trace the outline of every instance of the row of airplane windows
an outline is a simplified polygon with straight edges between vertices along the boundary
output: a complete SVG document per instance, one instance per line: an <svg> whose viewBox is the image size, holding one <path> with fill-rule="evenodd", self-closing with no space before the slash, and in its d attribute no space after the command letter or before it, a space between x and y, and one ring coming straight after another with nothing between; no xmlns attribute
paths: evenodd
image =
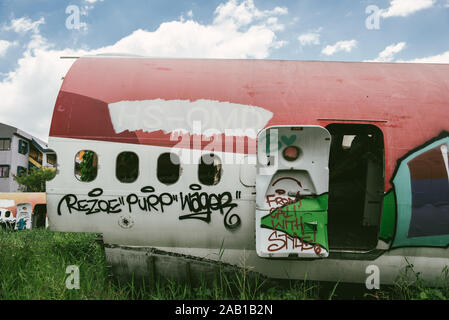
<svg viewBox="0 0 449 320"><path fill-rule="evenodd" d="M98 156L94 151L88 150L82 150L77 153L75 157L75 176L79 181L86 182L90 182L96 179L98 171ZM157 163L157 177L160 182L168 185L176 183L179 179L181 172L180 158L176 154L167 152L159 155ZM137 180L139 173L139 158L137 154L133 152L126 151L120 153L116 159L116 176L119 181L123 183L131 183ZM200 182L205 185L215 185L219 183L221 176L221 159L212 153L201 156L198 168L198 178Z"/></svg>

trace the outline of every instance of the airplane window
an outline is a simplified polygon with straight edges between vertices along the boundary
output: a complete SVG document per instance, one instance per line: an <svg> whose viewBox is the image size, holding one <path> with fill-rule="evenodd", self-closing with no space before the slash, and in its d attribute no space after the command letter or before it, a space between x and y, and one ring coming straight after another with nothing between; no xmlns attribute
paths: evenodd
<svg viewBox="0 0 449 320"><path fill-rule="evenodd" d="M98 168L98 159L97 155L94 151L88 150L81 150L76 154L75 159L75 165L74 170L75 176L79 181L86 182L90 182L96 179Z"/></svg>
<svg viewBox="0 0 449 320"><path fill-rule="evenodd" d="M211 153L212 154L203 155L200 160L199 168L198 173L198 177L200 182L205 185L214 185L218 184L221 178L221 168L222 166L220 158Z"/></svg>
<svg viewBox="0 0 449 320"><path fill-rule="evenodd" d="M180 166L180 160L177 154L171 153L164 153L159 156L157 164L157 176L159 181L165 184L173 184L177 182L180 176L181 167Z"/></svg>
<svg viewBox="0 0 449 320"><path fill-rule="evenodd" d="M139 159L137 155L133 152L123 152L118 155L116 163L116 176L119 181L126 183L130 183L134 182L137 178L139 173Z"/></svg>

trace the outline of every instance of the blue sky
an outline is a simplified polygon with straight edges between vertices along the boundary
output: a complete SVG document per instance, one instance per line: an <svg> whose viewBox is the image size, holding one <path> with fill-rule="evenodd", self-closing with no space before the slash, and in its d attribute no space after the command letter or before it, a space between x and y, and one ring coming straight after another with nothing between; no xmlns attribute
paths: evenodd
<svg viewBox="0 0 449 320"><path fill-rule="evenodd" d="M12 124L47 141L52 110L61 81L73 61L69 60L61 61L60 56L104 53L108 52L137 54L147 56L225 58L237 58L401 62L426 62L449 63L449 0L277 0L223 0L219 1L155 0L74 0L70 1L52 0L0 0L0 95L2 96L0 122ZM73 8L79 11L79 24L75 18Z"/></svg>

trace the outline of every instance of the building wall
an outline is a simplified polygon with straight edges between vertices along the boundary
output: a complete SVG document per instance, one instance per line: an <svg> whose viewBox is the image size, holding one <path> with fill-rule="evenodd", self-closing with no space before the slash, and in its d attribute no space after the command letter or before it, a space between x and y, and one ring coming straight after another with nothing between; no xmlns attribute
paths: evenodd
<svg viewBox="0 0 449 320"><path fill-rule="evenodd" d="M7 151L0 151L0 165L10 165L11 161L11 150ZM10 192L10 179L9 177L7 178L0 178L0 191L3 192ZM10 166L10 170L11 172L11 168Z"/></svg>
<svg viewBox="0 0 449 320"><path fill-rule="evenodd" d="M30 147L29 144L30 142L27 140L14 135L12 138L11 149L11 164L9 182L9 192L16 192L20 191L19 188L19 184L14 180L13 175L17 175L17 170L19 165L20 166L28 169L28 152L24 154L19 153L19 140L23 140L27 141L28 145L28 151Z"/></svg>
<svg viewBox="0 0 449 320"><path fill-rule="evenodd" d="M0 151L0 165L10 165L10 177L6 178L0 178L0 191L5 192L9 192L10 190L10 182L11 172L12 166L11 168L12 146L13 142L11 140L11 149L9 150ZM12 140L13 135L16 130L15 128L5 125L0 125L0 138L9 138Z"/></svg>

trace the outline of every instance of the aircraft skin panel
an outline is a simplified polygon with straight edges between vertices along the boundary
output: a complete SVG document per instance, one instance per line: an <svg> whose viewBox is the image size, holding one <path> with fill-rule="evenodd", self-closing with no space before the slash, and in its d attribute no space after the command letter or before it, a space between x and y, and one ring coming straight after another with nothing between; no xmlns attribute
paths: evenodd
<svg viewBox="0 0 449 320"><path fill-rule="evenodd" d="M367 273L368 267L375 266L379 268L380 279L381 285L393 284L400 272L405 270L409 263L413 265L413 270L420 273L420 278L434 284L443 269L448 263L449 248L428 248L424 251L417 248L395 249L385 253L376 259L356 260L333 259L299 260L273 259L260 258L254 250L234 249L215 249L175 247L146 247L105 246L106 256L109 264L116 268L117 275L122 276L132 270L135 276L148 276L148 257L153 255L152 251L157 249L167 253L183 255L187 257L200 257L201 259L213 261L243 267L267 277L277 279L302 279L322 281L357 283L365 283L369 274ZM168 259L170 255L157 255L154 260L155 264L154 269L158 273L176 280L185 280L186 274L186 262L179 258ZM416 281L416 273L410 272L402 276L407 276L410 281ZM188 260L191 270L194 270L194 260ZM126 269L119 269L125 265ZM105 237L105 241L111 240ZM203 273L209 269L204 269Z"/></svg>
<svg viewBox="0 0 449 320"><path fill-rule="evenodd" d="M55 231L74 232L91 232L107 234L112 238L113 243L122 243L128 245L184 246L217 248L221 246L223 239L229 239L226 243L232 248L254 249L254 223L255 201L254 188L244 186L239 180L239 170L234 169L235 164L225 164L226 154L213 152L223 160L222 175L220 182L214 186L199 185L198 176L198 163L187 164L183 163L181 176L175 184L168 186L158 181L155 171L158 155L171 149L150 146L58 138L50 138L51 147L58 155L58 166L60 173L52 180L47 183L47 197L50 229ZM138 179L132 183L122 183L115 178L115 159L122 150L132 151L139 155L141 166ZM99 158L99 167L96 179L90 182L82 182L77 179L74 172L75 156L81 150L91 150L96 152ZM198 151L191 155L192 162L208 151ZM145 187L151 191L141 191ZM126 220L128 224L122 223Z"/></svg>
<svg viewBox="0 0 449 320"><path fill-rule="evenodd" d="M126 131L115 134L107 106L125 101L172 100L191 101L206 100L252 106L271 112L273 116L265 126L300 124L325 126L335 122L359 122L376 124L387 138L385 144L385 192L391 188L390 181L397 160L405 153L447 129L447 102L449 98L449 65L325 62L243 60L152 59L136 58L114 58L86 57L77 60L67 74L56 102L50 133L52 137L67 137L170 146L170 134L159 131L146 132L140 131ZM431 108L432 112L422 116L424 109Z"/></svg>

